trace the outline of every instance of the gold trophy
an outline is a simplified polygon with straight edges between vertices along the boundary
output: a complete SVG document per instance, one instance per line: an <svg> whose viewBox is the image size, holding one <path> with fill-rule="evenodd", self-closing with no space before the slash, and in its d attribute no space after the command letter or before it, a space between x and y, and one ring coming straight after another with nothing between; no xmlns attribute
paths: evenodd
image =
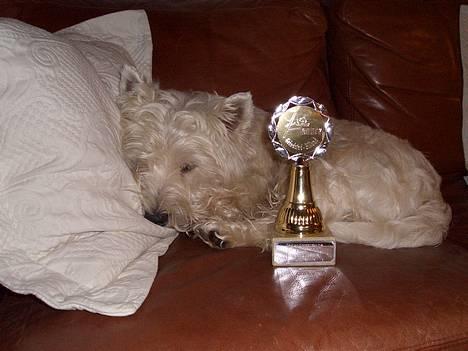
<svg viewBox="0 0 468 351"><path fill-rule="evenodd" d="M309 167L309 161L324 155L331 139L332 127L330 119L324 106L307 97L293 96L285 103L278 106L273 115L268 130L275 151L281 156L295 162L291 165L289 189L284 204L279 210L275 226L276 234L272 240L272 266L323 266L334 265L336 260L336 242L322 222L321 212L315 204L313 199Z"/></svg>

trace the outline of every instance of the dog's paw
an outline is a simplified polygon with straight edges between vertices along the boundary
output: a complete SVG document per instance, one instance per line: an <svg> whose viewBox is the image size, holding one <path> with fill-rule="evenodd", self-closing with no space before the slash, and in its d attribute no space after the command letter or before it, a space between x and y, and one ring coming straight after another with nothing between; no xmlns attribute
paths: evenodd
<svg viewBox="0 0 468 351"><path fill-rule="evenodd" d="M203 231L203 230L198 229L186 233L190 238L194 239L198 238L208 245L213 248L220 249L225 249L230 247L229 241L224 237L216 230Z"/></svg>
<svg viewBox="0 0 468 351"><path fill-rule="evenodd" d="M216 231L216 230L212 230L208 232L208 240L207 244L215 248L224 249L229 247L229 242Z"/></svg>

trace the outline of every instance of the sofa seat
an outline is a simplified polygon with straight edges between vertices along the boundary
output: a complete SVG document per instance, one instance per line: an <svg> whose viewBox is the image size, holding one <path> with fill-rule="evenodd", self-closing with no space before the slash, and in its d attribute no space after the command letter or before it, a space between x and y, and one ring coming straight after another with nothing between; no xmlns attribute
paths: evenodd
<svg viewBox="0 0 468 351"><path fill-rule="evenodd" d="M251 248L216 250L181 235L161 259L158 275L144 304L135 315L123 318L108 317L81 311L60 311L52 309L34 297L18 295L3 289L0 304L0 343L2 350L63 351L106 350L269 350L466 350L468 345L468 253L466 240L468 211L467 203L468 189L460 180L444 183L444 194L454 209L454 218L449 238L441 246L412 249L383 250L359 245L339 244L337 248L337 266L314 269L292 268L272 268L270 253Z"/></svg>

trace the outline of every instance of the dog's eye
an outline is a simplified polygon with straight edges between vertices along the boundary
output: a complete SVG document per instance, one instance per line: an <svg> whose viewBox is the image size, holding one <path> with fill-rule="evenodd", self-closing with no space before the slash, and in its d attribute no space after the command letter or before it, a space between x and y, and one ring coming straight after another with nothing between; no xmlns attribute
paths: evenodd
<svg viewBox="0 0 468 351"><path fill-rule="evenodd" d="M183 174L187 173L191 171L195 168L196 168L196 165L190 163L186 163L182 165L180 169L180 172Z"/></svg>

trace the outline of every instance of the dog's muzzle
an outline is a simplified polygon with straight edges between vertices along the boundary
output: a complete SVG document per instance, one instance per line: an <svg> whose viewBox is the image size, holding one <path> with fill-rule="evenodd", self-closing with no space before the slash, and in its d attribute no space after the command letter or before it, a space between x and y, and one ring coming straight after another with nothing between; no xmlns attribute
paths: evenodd
<svg viewBox="0 0 468 351"><path fill-rule="evenodd" d="M165 212L148 213L146 212L144 216L146 219L158 225L162 226L166 226L168 223L169 215Z"/></svg>

